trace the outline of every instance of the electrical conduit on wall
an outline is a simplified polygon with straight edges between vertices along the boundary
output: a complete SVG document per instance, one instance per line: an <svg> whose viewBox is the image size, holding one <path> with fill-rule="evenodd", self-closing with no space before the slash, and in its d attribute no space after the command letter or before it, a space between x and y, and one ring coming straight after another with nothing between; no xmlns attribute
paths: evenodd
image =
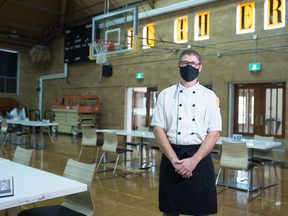
<svg viewBox="0 0 288 216"><path fill-rule="evenodd" d="M179 10L186 9L190 7L202 5L204 4L214 2L219 0L189 0L191 1L186 1L174 4L173 4L156 9L152 9L152 10L140 13L139 14L138 18L139 20L141 19L150 18L154 16L158 16L164 14L171 13L169 12L174 12Z"/></svg>
<svg viewBox="0 0 288 216"><path fill-rule="evenodd" d="M40 76L39 81L39 85L40 89L39 94L39 103L38 108L40 111L40 119L42 119L42 106L43 90L43 81L47 80L51 80L56 79L66 78L68 74L68 65L66 62L64 65L64 69L63 73L55 74Z"/></svg>

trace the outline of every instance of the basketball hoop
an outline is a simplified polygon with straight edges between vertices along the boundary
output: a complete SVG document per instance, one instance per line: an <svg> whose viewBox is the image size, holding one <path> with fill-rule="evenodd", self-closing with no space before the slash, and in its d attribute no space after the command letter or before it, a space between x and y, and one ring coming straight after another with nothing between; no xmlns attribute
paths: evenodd
<svg viewBox="0 0 288 216"><path fill-rule="evenodd" d="M107 62L106 55L107 57L107 51L113 51L114 49L114 42L106 40L95 40L93 44L96 52L97 53L96 58L96 64L102 64L106 62Z"/></svg>

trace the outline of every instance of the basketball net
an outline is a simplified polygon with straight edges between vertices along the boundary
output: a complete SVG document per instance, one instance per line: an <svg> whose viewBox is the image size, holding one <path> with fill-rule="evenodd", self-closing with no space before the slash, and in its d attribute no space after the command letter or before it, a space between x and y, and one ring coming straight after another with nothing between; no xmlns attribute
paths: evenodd
<svg viewBox="0 0 288 216"><path fill-rule="evenodd" d="M96 64L102 64L106 62L107 62L106 55L107 57L107 52L111 45L111 42L106 40L95 40L93 44L94 44L94 47L97 54L96 57Z"/></svg>

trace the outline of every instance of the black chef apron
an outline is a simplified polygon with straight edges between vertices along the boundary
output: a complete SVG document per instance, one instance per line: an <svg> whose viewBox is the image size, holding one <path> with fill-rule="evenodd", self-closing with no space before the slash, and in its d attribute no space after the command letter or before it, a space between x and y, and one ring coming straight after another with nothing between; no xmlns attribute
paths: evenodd
<svg viewBox="0 0 288 216"><path fill-rule="evenodd" d="M215 182L215 178L214 167L211 154L209 154L199 162L192 174L193 174L191 178L184 178L176 172L168 158L163 153L161 160L160 168L159 191L159 207L160 211L168 213L192 215L203 214L217 214L217 198ZM175 145L171 144L179 159L190 157L199 149L200 145Z"/></svg>

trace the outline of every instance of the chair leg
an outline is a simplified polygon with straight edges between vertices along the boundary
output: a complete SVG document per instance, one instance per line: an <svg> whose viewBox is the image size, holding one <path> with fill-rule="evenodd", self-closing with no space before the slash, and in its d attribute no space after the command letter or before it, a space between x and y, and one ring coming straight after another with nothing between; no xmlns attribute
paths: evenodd
<svg viewBox="0 0 288 216"><path fill-rule="evenodd" d="M114 175L116 172L116 168L117 170L118 163L120 156L118 153L117 159L116 159L113 173Z"/></svg>
<svg viewBox="0 0 288 216"><path fill-rule="evenodd" d="M251 181L251 171L248 171L248 178L247 191L247 200L249 200L249 196Z"/></svg>
<svg viewBox="0 0 288 216"><path fill-rule="evenodd" d="M221 167L220 167L218 172L218 176L217 174L215 185L217 186L218 184L219 178L223 169L223 171L225 170ZM217 192L217 194L218 194L228 189L228 184L227 181L225 186L226 187ZM225 182L226 181L226 177L224 176ZM224 175L225 175L226 172L224 172Z"/></svg>
<svg viewBox="0 0 288 216"><path fill-rule="evenodd" d="M271 184L267 186L266 187L264 183L265 173L264 171L265 167L265 163L262 163L262 189L265 189L270 187L275 186L279 184L279 178L277 173L275 163L274 165L273 160L269 165L269 173L270 171L270 166L273 166L275 177L276 183Z"/></svg>
<svg viewBox="0 0 288 216"><path fill-rule="evenodd" d="M139 145L141 144L137 143L134 147L133 144L131 150L132 148L132 153L133 151L133 147L135 149L137 157L138 156L140 155L140 150Z"/></svg>
<svg viewBox="0 0 288 216"><path fill-rule="evenodd" d="M79 154L78 157L77 161L79 161L81 155L83 150L83 146L82 146Z"/></svg>
<svg viewBox="0 0 288 216"><path fill-rule="evenodd" d="M152 158L152 152L153 154L152 150L153 151L151 147L149 145L148 149L149 147L149 157Z"/></svg>
<svg viewBox="0 0 288 216"><path fill-rule="evenodd" d="M97 163L99 152L99 147L97 147L96 156L95 161L96 165Z"/></svg>
<svg viewBox="0 0 288 216"><path fill-rule="evenodd" d="M6 150L4 146L2 145L1 144L2 153L0 154L6 154Z"/></svg>
<svg viewBox="0 0 288 216"><path fill-rule="evenodd" d="M55 143L55 142L51 134L50 129L49 130L48 134L50 139L53 144Z"/></svg>
<svg viewBox="0 0 288 216"><path fill-rule="evenodd" d="M7 135L5 137L2 145L5 146L6 143L8 139L9 134L5 134Z"/></svg>
<svg viewBox="0 0 288 216"><path fill-rule="evenodd" d="M277 186L279 183L279 178L277 173L275 164L272 162L272 165L274 170L276 182Z"/></svg>
<svg viewBox="0 0 288 216"><path fill-rule="evenodd" d="M253 193L250 197L250 191L251 193L250 186L252 190L252 186L253 188L252 182L251 175L252 177L251 173L253 172L253 167L251 171L250 169L248 172L248 183L247 188L248 186L247 193L247 201L249 202L255 198L259 195L260 195L260 186L258 186L257 191L258 192ZM257 171L257 184L259 184L259 172ZM257 167L255 168L257 169Z"/></svg>
<svg viewBox="0 0 288 216"><path fill-rule="evenodd" d="M262 189L266 188L265 187L265 164L266 163L262 162Z"/></svg>
<svg viewBox="0 0 288 216"><path fill-rule="evenodd" d="M104 157L105 153L103 153L100 159L96 168L96 171L98 171L98 169Z"/></svg>
<svg viewBox="0 0 288 216"><path fill-rule="evenodd" d="M220 174L221 174L222 168L220 166L218 173L215 184L217 186Z"/></svg>
<svg viewBox="0 0 288 216"><path fill-rule="evenodd" d="M9 134L7 132L7 135L6 133L3 141L2 144L2 154L6 154L6 147L5 146L8 139Z"/></svg>

